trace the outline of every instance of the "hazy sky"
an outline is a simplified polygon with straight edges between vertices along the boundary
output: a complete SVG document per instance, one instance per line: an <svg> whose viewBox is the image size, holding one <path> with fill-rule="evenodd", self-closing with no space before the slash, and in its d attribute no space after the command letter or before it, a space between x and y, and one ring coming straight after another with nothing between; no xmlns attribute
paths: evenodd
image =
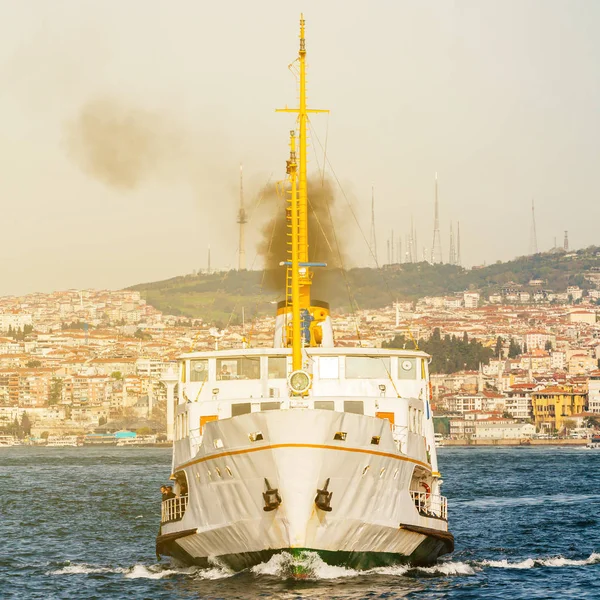
<svg viewBox="0 0 600 600"><path fill-rule="evenodd" d="M186 273L206 265L206 247L211 244L213 266L236 265L238 163L244 162L248 205L271 174L282 179L293 117L272 110L296 101L295 83L286 66L296 57L299 11L306 15L310 104L332 110L330 117L313 117L317 133L324 140L328 128L328 156L368 236L371 188L375 184L381 260L389 230L405 234L414 215L420 247L431 248L434 176L438 171L443 252L447 255L450 220L460 220L463 262L469 266L528 253L531 198L536 200L538 247L548 250L567 228L573 248L600 243L599 167L600 163L600 3L596 0L422 0L285 2L281 0L205 2L201 0L3 0L0 4L0 75L2 236L1 295L79 287L120 287ZM348 222L341 233L354 264L369 264L368 250L356 225ZM248 264L253 264L259 218L249 225Z"/></svg>

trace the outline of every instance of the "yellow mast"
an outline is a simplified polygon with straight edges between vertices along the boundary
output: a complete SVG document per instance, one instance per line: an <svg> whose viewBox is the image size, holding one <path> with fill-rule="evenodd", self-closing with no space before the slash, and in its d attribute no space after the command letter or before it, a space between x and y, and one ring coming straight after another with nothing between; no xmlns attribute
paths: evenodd
<svg viewBox="0 0 600 600"><path fill-rule="evenodd" d="M306 58L305 35L305 21L301 13L300 24L300 41L297 61L299 65L299 108L291 108L277 109L277 112L298 113L299 147L299 165L294 161L295 171L294 175L290 174L290 180L293 190L297 188L297 192L292 191L291 203L292 263L291 291L292 303L292 340L293 356L298 355L298 359L294 358L294 370L301 368L301 350L302 342L301 338L300 315L302 310L310 311L311 305L310 290L311 276L308 264L308 202L307 179L307 126L309 113L327 113L329 110L311 109L307 108L306 95ZM297 211L297 221L293 216L295 204ZM295 265L293 258L295 252L298 258ZM295 149L295 139L292 135L292 141ZM294 317L298 313L298 324Z"/></svg>
<svg viewBox="0 0 600 600"><path fill-rule="evenodd" d="M300 299L299 270L299 251L300 247L299 240L299 209L297 181L296 142L295 133L292 129L290 133L290 158L287 164L287 171L291 185L290 198L291 241L292 301L292 349L293 371L296 371L302 368L302 355Z"/></svg>

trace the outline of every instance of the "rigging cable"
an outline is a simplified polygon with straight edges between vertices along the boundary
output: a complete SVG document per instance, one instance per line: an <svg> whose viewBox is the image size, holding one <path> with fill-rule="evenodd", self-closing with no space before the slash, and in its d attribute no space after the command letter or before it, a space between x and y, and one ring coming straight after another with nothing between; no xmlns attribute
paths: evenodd
<svg viewBox="0 0 600 600"><path fill-rule="evenodd" d="M393 294L388 281L383 272L383 270L379 265L378 260L371 247L361 226L355 211L351 204L333 167L327 155L324 153L324 159L329 167L342 194L346 202L369 251L384 283L393 305L395 302ZM326 151L318 136L312 127L310 120L309 121L311 132L323 150ZM407 330L410 338L414 345L416 350L418 350L418 343L412 334L409 326Z"/></svg>

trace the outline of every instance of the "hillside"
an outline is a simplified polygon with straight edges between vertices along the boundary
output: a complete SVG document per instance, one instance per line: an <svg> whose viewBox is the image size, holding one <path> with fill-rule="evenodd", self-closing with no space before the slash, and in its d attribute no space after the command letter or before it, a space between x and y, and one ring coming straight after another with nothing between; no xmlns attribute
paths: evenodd
<svg viewBox="0 0 600 600"><path fill-rule="evenodd" d="M334 310L348 310L351 304L359 308L376 308L388 305L395 300L416 300L422 297L445 295L466 290L478 290L485 296L511 283L527 288L531 280L543 280L543 289L564 292L569 285L577 285L584 289L593 287L588 278L594 275L600 279L600 247L591 247L567 254L563 252L538 254L469 270L450 265L432 265L425 263L389 265L381 269L357 268L346 271L328 269L316 273L312 297L328 300ZM128 289L140 290L148 302L165 313L200 318L221 324L241 321L243 306L247 320L257 314L273 313L273 302L282 299L282 293L276 291L273 282L278 280L283 288L283 268L280 272L271 272L266 275L261 271L233 271L209 274L188 275L157 282L135 285Z"/></svg>

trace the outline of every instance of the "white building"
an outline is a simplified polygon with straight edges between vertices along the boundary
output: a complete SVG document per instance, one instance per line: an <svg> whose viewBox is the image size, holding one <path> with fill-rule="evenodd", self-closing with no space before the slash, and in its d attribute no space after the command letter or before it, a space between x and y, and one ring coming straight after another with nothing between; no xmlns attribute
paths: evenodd
<svg viewBox="0 0 600 600"><path fill-rule="evenodd" d="M508 419L497 419L490 419L475 421L475 439L481 440L522 439L530 437L535 433L535 425L528 423L524 424Z"/></svg>
<svg viewBox="0 0 600 600"><path fill-rule="evenodd" d="M590 374L590 378L588 384L588 411L592 413L600 414L600 371L594 371Z"/></svg>
<svg viewBox="0 0 600 600"><path fill-rule="evenodd" d="M525 342L527 346L527 350L530 351L534 349L540 349L544 350L547 343L551 341L553 348L556 342L556 337L548 332L540 331L530 331L525 334Z"/></svg>
<svg viewBox="0 0 600 600"><path fill-rule="evenodd" d="M463 296L463 300L465 308L477 308L479 304L480 298L480 294L477 292L464 292Z"/></svg>
<svg viewBox="0 0 600 600"><path fill-rule="evenodd" d="M18 329L23 329L25 325L32 326L32 315L25 313L4 313L0 315L0 331L8 331L11 327L13 330Z"/></svg>

